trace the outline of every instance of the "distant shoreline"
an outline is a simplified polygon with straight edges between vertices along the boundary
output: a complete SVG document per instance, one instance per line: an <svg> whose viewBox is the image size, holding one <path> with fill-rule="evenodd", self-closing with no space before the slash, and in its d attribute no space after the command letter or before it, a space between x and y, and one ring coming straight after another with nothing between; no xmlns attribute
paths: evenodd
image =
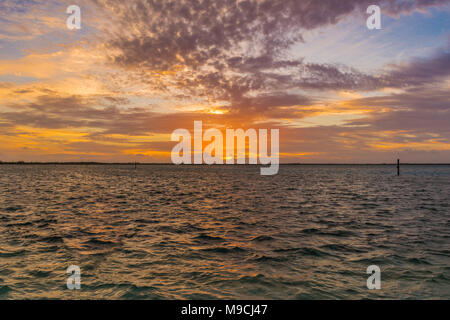
<svg viewBox="0 0 450 320"><path fill-rule="evenodd" d="M0 162L0 165L133 165L174 165L176 164L171 163L150 163L128 162L29 162L20 161L16 162ZM319 166L323 165L344 166L352 165L367 166L383 165L390 166L398 164L393 162L391 163L280 163L280 166L295 165L309 165L307 166L315 165ZM181 164L181 166L232 166L230 165L237 166L249 165L252 166L261 166L261 164L215 164L211 165L205 164ZM450 165L450 163L400 163L401 166L408 165L432 165L434 166L439 165L446 166Z"/></svg>

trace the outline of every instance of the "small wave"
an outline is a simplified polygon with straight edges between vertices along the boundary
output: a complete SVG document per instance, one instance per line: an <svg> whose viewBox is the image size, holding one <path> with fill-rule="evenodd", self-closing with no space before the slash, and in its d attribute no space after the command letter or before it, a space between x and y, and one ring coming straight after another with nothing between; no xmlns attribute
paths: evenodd
<svg viewBox="0 0 450 320"><path fill-rule="evenodd" d="M18 205L16 206L10 206L6 208L5 207L5 211L10 212L15 212L19 211L23 209L23 206Z"/></svg>
<svg viewBox="0 0 450 320"><path fill-rule="evenodd" d="M259 262L281 262L286 261L289 259L286 257L276 257L264 255L262 255L252 260Z"/></svg>
<svg viewBox="0 0 450 320"><path fill-rule="evenodd" d="M6 226L11 227L29 226L33 225L33 223L31 222L14 222L16 223L11 223L6 225Z"/></svg>
<svg viewBox="0 0 450 320"><path fill-rule="evenodd" d="M329 254L323 251L313 248L289 248L287 249L278 249L274 250L275 252L284 253L292 253L299 254L307 256L314 256L319 257L324 256L328 256Z"/></svg>
<svg viewBox="0 0 450 320"><path fill-rule="evenodd" d="M270 236L260 235L262 236L258 236L252 239L251 241L255 241L259 242L266 241L274 240L274 238Z"/></svg>
<svg viewBox="0 0 450 320"><path fill-rule="evenodd" d="M151 224L159 223L160 222L159 220L149 219L136 219L135 221L136 223Z"/></svg>
<svg viewBox="0 0 450 320"><path fill-rule="evenodd" d="M262 284L268 286L272 286L274 285L273 281L262 274L258 274L254 276L241 276L243 277L239 278L239 282L243 283L252 284Z"/></svg>
<svg viewBox="0 0 450 320"><path fill-rule="evenodd" d="M345 230L336 230L334 231L325 232L322 234L327 235L328 235L340 237L344 237L355 236L356 234L354 232Z"/></svg>
<svg viewBox="0 0 450 320"><path fill-rule="evenodd" d="M24 255L28 252L25 250L18 250L16 251L12 251L8 252L0 251L0 257L3 258L15 257L18 256Z"/></svg>
<svg viewBox="0 0 450 320"><path fill-rule="evenodd" d="M312 228L308 228L300 231L301 233L306 234L314 234L326 236L346 237L357 235L355 233L351 231L341 230L329 230L323 231L323 229Z"/></svg>
<svg viewBox="0 0 450 320"><path fill-rule="evenodd" d="M345 252L355 252L360 253L365 251L354 247L338 244L328 244L320 247L321 249L325 249L334 251Z"/></svg>
<svg viewBox="0 0 450 320"><path fill-rule="evenodd" d="M0 297L4 295L6 295L13 290L8 286L6 285L2 286L0 286Z"/></svg>
<svg viewBox="0 0 450 320"><path fill-rule="evenodd" d="M301 233L310 234L314 233L318 233L320 232L319 229L313 228L309 228L301 230Z"/></svg>
<svg viewBox="0 0 450 320"><path fill-rule="evenodd" d="M409 261L407 262L409 262L416 265L431 265L433 264L429 262L423 258L411 258L407 260Z"/></svg>
<svg viewBox="0 0 450 320"><path fill-rule="evenodd" d="M210 241L224 241L226 240L221 237L212 236L205 234L201 234L197 236L194 239Z"/></svg>
<svg viewBox="0 0 450 320"><path fill-rule="evenodd" d="M42 238L42 241L49 243L60 243L64 242L63 238L59 236L48 236L50 237L46 237Z"/></svg>
<svg viewBox="0 0 450 320"><path fill-rule="evenodd" d="M205 252L224 253L238 253L245 252L246 250L240 247L234 247L230 248L224 247L212 247L214 248L209 248L201 249L201 251Z"/></svg>
<svg viewBox="0 0 450 320"><path fill-rule="evenodd" d="M200 229L192 225L188 224L187 225L181 226L174 226L176 227L170 226L159 226L155 228L159 231L172 233L181 234L194 232L202 229Z"/></svg>
<svg viewBox="0 0 450 320"><path fill-rule="evenodd" d="M93 238L86 241L85 240L84 244L92 245L105 246L116 246L120 244L118 243L113 241L107 240L103 240L95 238Z"/></svg>
<svg viewBox="0 0 450 320"><path fill-rule="evenodd" d="M51 275L51 271L45 271L37 270L33 270L35 271L31 271L30 274L31 275L38 278L45 278L50 276Z"/></svg>

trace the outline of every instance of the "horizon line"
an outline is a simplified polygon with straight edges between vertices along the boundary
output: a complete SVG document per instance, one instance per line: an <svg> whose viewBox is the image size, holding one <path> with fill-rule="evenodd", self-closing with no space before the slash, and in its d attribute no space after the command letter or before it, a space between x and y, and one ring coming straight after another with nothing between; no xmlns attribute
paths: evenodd
<svg viewBox="0 0 450 320"><path fill-rule="evenodd" d="M36 164L49 165L53 164L70 165L140 165L153 165L196 166L232 166L241 166L245 165L254 166L265 166L262 164L216 164L208 164L204 163L200 164L174 164L170 162L107 162L85 161L47 161L43 162L37 161L0 161L0 165L25 165ZM279 165L397 165L397 162L363 163L340 163L326 162L322 163L292 162L287 163L279 163ZM400 165L450 165L450 163L446 163L438 162L434 163L430 162L406 162L404 163L400 162Z"/></svg>

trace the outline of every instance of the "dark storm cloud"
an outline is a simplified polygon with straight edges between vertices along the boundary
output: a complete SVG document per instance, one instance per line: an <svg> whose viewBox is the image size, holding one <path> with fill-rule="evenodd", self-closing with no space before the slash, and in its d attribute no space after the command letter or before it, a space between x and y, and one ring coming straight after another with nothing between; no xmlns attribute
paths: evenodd
<svg viewBox="0 0 450 320"><path fill-rule="evenodd" d="M405 65L394 65L386 77L386 83L393 87L400 87L426 84L444 79L450 75L450 43L447 49L442 49L435 53L430 57L414 59Z"/></svg>
<svg viewBox="0 0 450 320"><path fill-rule="evenodd" d="M352 13L364 13L368 5L374 4L372 0L324 0L320 1L306 0L245 0L241 1L231 0L204 1L200 0L132 1L94 0L95 4L103 11L109 12L116 26L116 30L107 30L111 37L107 43L113 63L129 70L146 70L141 73L141 81L152 83L147 71L173 71L180 65L188 68L173 75L174 81L167 85L166 90L175 85L193 96L228 101L234 109L240 110L250 108L266 107L267 103L260 103L264 96L279 95L290 89L339 90L372 90L387 86L400 86L420 83L435 77L427 73L426 67L418 74L403 68L396 68L393 73L381 77L366 74L344 66L306 63L288 58L285 51L295 43L303 41L302 31L333 24ZM382 7L383 13L395 15L449 3L443 0L424 1L418 0L383 0L376 3ZM249 97L249 92L262 95L261 99ZM444 55L442 61L435 61L437 67L446 61ZM160 83L152 85L161 89ZM285 99L291 99L288 93Z"/></svg>
<svg viewBox="0 0 450 320"><path fill-rule="evenodd" d="M98 99L76 96L63 97L44 95L39 97L35 101L28 103L15 103L7 105L10 108L16 110L9 112L0 112L0 118L18 125L27 125L39 128L50 128L54 129L72 127L91 127L98 126L119 114L118 108L111 106L103 107ZM101 108L94 108L96 103L100 104Z"/></svg>
<svg viewBox="0 0 450 320"><path fill-rule="evenodd" d="M253 111L256 113L261 112L265 112L267 117L268 116L267 112L274 112L276 107L282 107L303 106L312 104L312 100L308 98L303 96L283 93L274 93L270 95L260 95L256 97L250 98L241 98L235 102L235 106L238 107L245 108L248 113ZM272 118L275 114L271 114Z"/></svg>
<svg viewBox="0 0 450 320"><path fill-rule="evenodd" d="M375 107L379 110L389 108L390 112L378 112L365 119L351 121L349 124L354 125L369 125L372 130L405 130L419 133L430 132L442 135L450 140L450 94L449 90L429 88L426 88L414 88L400 94L393 94L388 96L372 97L354 100L349 103L350 105Z"/></svg>
<svg viewBox="0 0 450 320"><path fill-rule="evenodd" d="M379 3L383 3L382 8L386 10L386 12L392 15L396 15L404 13L410 13L416 10L422 10L426 9L430 7L436 7L449 4L449 0L414 0L398 1L392 0L394 1L379 1Z"/></svg>
<svg viewBox="0 0 450 320"><path fill-rule="evenodd" d="M350 106L366 106L379 110L359 120L348 121L346 126L323 126L300 128L287 124L282 125L275 119L286 118L293 118L293 111L283 114L281 110L267 112L273 120L256 126L267 128L280 128L281 149L284 154L284 162L298 161L297 152L304 161L323 161L324 152L328 162L373 161L368 152L372 155L376 153L379 161L389 160L392 153L373 150L370 144L374 141L405 144L416 142L425 143L431 139L435 142L448 143L450 136L450 96L447 91L435 89L423 88L407 90L406 93L352 100L347 102ZM220 115L191 112L168 114L158 114L138 108L123 110L109 106L106 97L84 98L78 96L66 97L53 97L43 96L33 103L13 105L16 111L0 113L0 122L42 128L80 128L87 128L84 142L69 142L64 144L64 150L78 152L94 152L106 155L119 153L129 149L168 152L174 146L171 141L149 142L133 142L132 135L144 135L151 138L152 134L161 133L170 134L174 128L186 128L193 131L193 121L201 119L205 127L214 126L222 129L221 125L231 127L255 127L255 119L250 116L242 117L233 113ZM268 106L274 104L289 107L293 104L308 103L304 98L294 95L289 99L276 95L253 103ZM422 154L409 159L432 159L433 154ZM401 131L401 133L380 138L380 133ZM20 129L10 133L11 136L21 135ZM308 114L296 113L294 118L298 119ZM413 147L408 153L411 157L414 153ZM88 128L95 129L92 133ZM122 134L117 136L109 134Z"/></svg>
<svg viewBox="0 0 450 320"><path fill-rule="evenodd" d="M99 138L106 134L145 135L151 133L171 133L174 128L192 126L193 120L198 120L200 116L204 119L205 124L215 122L219 116L214 114L201 114L192 112L165 114L155 113L142 108L130 108L123 110L114 105L110 105L110 100L117 101L113 97L105 96L88 97L76 96L61 97L55 96L39 96L36 101L29 103L16 103L7 105L12 111L0 111L0 124L4 126L19 125L50 129L73 128L88 128L99 129L101 131L90 135Z"/></svg>
<svg viewBox="0 0 450 320"><path fill-rule="evenodd" d="M247 54L254 49L259 49L263 55L256 58L241 57L246 60L246 65L252 64L264 68L273 67L280 62L275 55L298 41L302 41L301 32L306 29L312 29L336 23L342 18L356 10L364 12L368 5L373 4L372 0L324 0L320 1L310 0L252 0L242 1L230 0L204 1L198 0L134 1L94 0L103 10L110 10L115 23L120 24L110 46L121 49L122 53L114 58L117 64L146 66L152 69L161 70L169 69L179 61L177 55L182 57L188 66L201 66L211 59L217 58L221 62L228 61L233 68L233 56L228 55L239 49L241 44L246 41L252 45L243 53ZM384 0L376 2L388 13L399 13L449 3L445 0L423 1L417 0L413 1Z"/></svg>
<svg viewBox="0 0 450 320"><path fill-rule="evenodd" d="M73 142L67 143L64 145L66 150L84 153L89 152L93 152L107 154L117 154L118 151L121 151L121 149L125 149L125 147L120 148L122 147L116 145L112 146L113 145L107 145L100 143L89 141L85 141L87 142Z"/></svg>

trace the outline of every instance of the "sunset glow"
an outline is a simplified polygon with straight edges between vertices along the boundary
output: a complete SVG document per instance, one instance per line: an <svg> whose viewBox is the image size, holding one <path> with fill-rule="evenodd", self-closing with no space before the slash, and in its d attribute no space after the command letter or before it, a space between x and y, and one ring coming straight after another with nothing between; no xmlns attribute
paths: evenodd
<svg viewBox="0 0 450 320"><path fill-rule="evenodd" d="M418 2L404 8L396 7L393 1L380 1L383 13L383 27L379 30L367 30L364 8L358 1L349 1L346 8L328 6L327 19L317 20L307 14L321 5L309 1L307 9L286 3L285 13L296 18L278 24L269 34L263 31L267 21L261 16L250 16L248 12L258 10L274 17L280 9L275 2L264 5L257 1L238 1L239 5L205 3L194 12L184 0L176 7L154 8L148 3L137 8L134 3L110 0L81 1L82 26L80 30L67 30L65 9L70 2L44 1L3 1L0 6L0 161L45 161L170 162L170 152L174 144L170 139L170 133L177 128L190 128L194 120L202 120L205 127L225 128L280 128L280 162L387 162L400 157L409 162L450 162L449 136L450 104L449 5L442 1ZM229 21L229 10L235 10L233 19ZM215 19L211 19L211 10L216 12Z"/></svg>

